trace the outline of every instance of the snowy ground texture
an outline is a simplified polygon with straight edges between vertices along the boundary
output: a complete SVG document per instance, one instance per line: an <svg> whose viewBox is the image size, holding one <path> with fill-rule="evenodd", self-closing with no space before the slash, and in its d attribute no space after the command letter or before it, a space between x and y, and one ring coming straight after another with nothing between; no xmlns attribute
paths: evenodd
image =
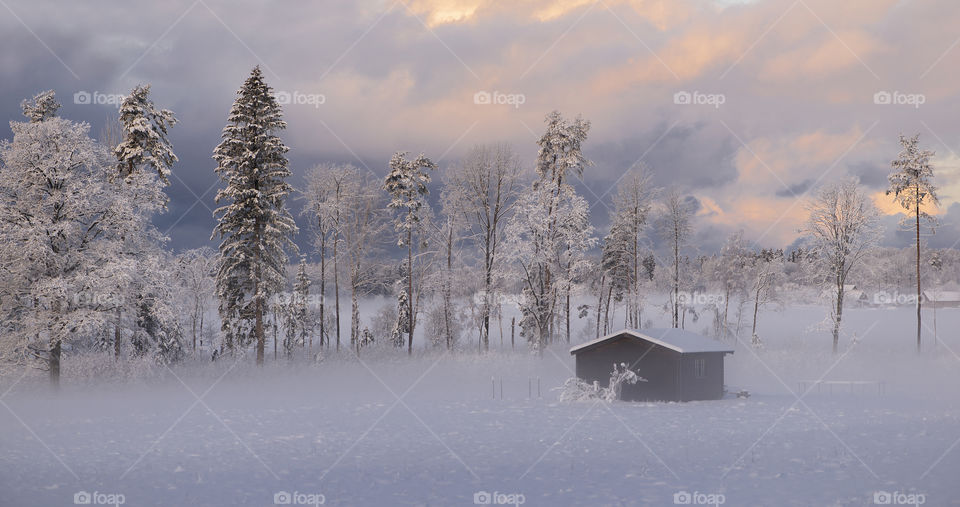
<svg viewBox="0 0 960 507"><path fill-rule="evenodd" d="M423 354L411 360L371 354L361 359L329 357L320 364L270 365L258 371L249 362L184 365L140 380L100 384L69 381L57 396L45 392L33 377L4 376L0 402L0 506L74 505L75 495L96 492L89 504L160 505L274 505L290 492L291 505L323 502L327 505L473 505L477 502L537 505L674 505L674 501L731 505L869 505L890 500L890 504L960 505L960 317L960 310L938 311L939 343L917 357L911 340L912 310L850 310L847 331L859 341L844 340L841 354L833 356L825 333L806 328L823 317L821 308L798 308L761 316L766 348L757 352L739 343L725 365L730 390L749 389L750 398L688 403L558 402L552 389L572 375L573 360L562 346L546 352L542 359L522 353L495 352L486 356ZM801 380L884 380L887 393L880 395L875 387L798 392ZM535 391L539 377L542 399Z"/></svg>

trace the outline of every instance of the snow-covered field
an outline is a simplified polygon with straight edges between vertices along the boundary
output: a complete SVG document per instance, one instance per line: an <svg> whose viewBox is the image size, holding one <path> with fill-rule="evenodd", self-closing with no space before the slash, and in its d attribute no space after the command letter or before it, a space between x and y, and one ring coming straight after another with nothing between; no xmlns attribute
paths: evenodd
<svg viewBox="0 0 960 507"><path fill-rule="evenodd" d="M738 344L726 364L728 386L751 391L750 398L688 403L559 403L552 389L572 375L573 362L564 345L547 351L542 358L502 350L482 357L469 352L455 355L423 354L411 360L394 352L328 358L320 364L271 364L259 371L249 365L252 361L187 364L145 379L108 383L70 382L69 369L60 394L46 393L40 380L9 375L2 379L0 424L0 506L73 505L77 492L97 493L90 504L123 501L125 505L273 505L285 491L293 495L291 504L325 501L326 505L471 505L496 492L492 502L532 505L673 505L675 499L738 505L869 505L897 491L891 502L960 505L960 355L960 310L938 311L939 344L934 348L931 336L921 357L914 352L912 310L849 309L845 331L859 339L853 347L848 339L834 357L826 333L807 329L822 318L824 309L809 307L761 315L761 332L767 347L759 352ZM843 386L798 394L799 382L823 379L884 381L885 395L872 385L850 392Z"/></svg>

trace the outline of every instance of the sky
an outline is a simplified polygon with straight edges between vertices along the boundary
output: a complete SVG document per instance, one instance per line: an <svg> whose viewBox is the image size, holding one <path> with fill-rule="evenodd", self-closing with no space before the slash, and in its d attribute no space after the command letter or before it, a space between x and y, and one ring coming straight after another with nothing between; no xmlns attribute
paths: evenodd
<svg viewBox="0 0 960 507"><path fill-rule="evenodd" d="M885 245L909 246L912 235L898 229L898 209L884 192L900 134L920 134L921 146L935 151L935 180L940 187L939 228L927 239L933 247L952 247L960 238L960 138L957 67L960 63L960 4L942 1L836 0L537 0L269 1L65 2L5 0L0 6L0 117L20 121L19 101L45 89L54 89L63 105L61 116L90 123L93 136L116 114L115 96L149 82L155 103L173 110L180 121L170 134L180 161L173 169L170 210L155 220L176 251L210 244L217 185L212 155L238 87L257 64L276 91L291 100L283 107L289 127L284 133L296 187L309 167L322 162L349 162L383 176L394 151L423 152L446 170L474 144L511 142L528 169L532 167L545 116L552 110L592 121L584 153L594 163L575 186L591 205L593 222L604 233L617 184L626 172L646 167L659 187L674 186L698 202L694 244L706 252L718 248L729 233L741 229L757 247L788 247L796 242L805 217L804 203L823 183L856 177L884 213ZM13 135L4 123L0 139ZM302 203L290 201L295 216Z"/></svg>

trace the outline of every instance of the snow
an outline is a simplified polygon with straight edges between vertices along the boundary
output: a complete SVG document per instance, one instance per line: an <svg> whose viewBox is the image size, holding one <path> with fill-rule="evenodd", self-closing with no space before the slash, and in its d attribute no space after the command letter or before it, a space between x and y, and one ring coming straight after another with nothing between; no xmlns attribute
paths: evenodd
<svg viewBox="0 0 960 507"><path fill-rule="evenodd" d="M571 348L569 353L574 354L580 351L594 346L623 334L645 340L676 351L682 353L713 352L734 352L733 348L726 343L708 338L694 332L686 330L669 328L654 328L652 329L635 330L629 329L616 332Z"/></svg>
<svg viewBox="0 0 960 507"><path fill-rule="evenodd" d="M722 495L725 505L870 505L880 493L922 494L927 506L960 503L955 471L960 467L960 356L960 336L952 331L940 336L936 347L928 337L923 355L914 353L912 309L849 309L840 355L832 355L830 334L805 328L822 317L822 307L799 307L768 314L759 327L766 346L760 352L737 342L735 355L725 357L729 390L749 389L751 398L683 403L559 402L553 389L572 376L573 360L560 345L545 349L543 357L501 349L486 355L421 352L410 359L388 347L360 357L329 355L321 364L272 362L257 370L249 356L234 365L228 356L214 363L204 359L122 382L77 381L77 361L65 360L64 388L54 396L32 374L13 386L20 373L0 378L0 506L72 505L74 493L122 494L126 505L274 505L274 495L285 491L333 505L473 505L475 495L497 492L525 505L672 505L677 494ZM875 380L887 383L886 395L872 391L795 393L800 381L829 380ZM960 327L960 309L937 310L941 330Z"/></svg>

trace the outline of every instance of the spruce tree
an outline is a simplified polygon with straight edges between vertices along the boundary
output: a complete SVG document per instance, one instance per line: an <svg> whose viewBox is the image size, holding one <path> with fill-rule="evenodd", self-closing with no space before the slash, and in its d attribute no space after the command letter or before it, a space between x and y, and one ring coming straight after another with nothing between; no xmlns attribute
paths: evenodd
<svg viewBox="0 0 960 507"><path fill-rule="evenodd" d="M160 246L165 239L150 222L153 215L165 211L168 199L163 189L168 185L172 165L178 161L168 137L168 129L178 122L171 110L157 108L149 97L150 85L138 85L123 99L119 111L120 141L112 150L117 161L116 170L111 176L122 196L125 207L131 218L125 231L121 231L122 243L121 257L133 260L136 273L130 275L131 288L118 286L118 290L129 291L134 304L135 326L132 341L135 353L144 354L154 342L158 345L161 358L167 360L180 356L179 331L167 323L161 322L160 315L170 314L170 308L162 308L164 299L158 296L166 291L162 277L158 276L162 271L147 268L152 262L162 266L164 262L155 262L163 255ZM114 352L116 359L120 358L122 308L117 305L114 332Z"/></svg>
<svg viewBox="0 0 960 507"><path fill-rule="evenodd" d="M150 85L142 86L138 85L123 101L120 108L119 120L122 126L123 138L120 144L113 150L119 162L118 170L120 178L130 178L138 168L146 168L156 172L163 185L169 185L170 168L178 159L172 149L167 132L168 128L177 122L172 111L165 109L157 109L149 98Z"/></svg>
<svg viewBox="0 0 960 507"><path fill-rule="evenodd" d="M306 345L308 332L308 305L310 280L306 270L306 259L302 255L299 266L294 287L294 300L295 320L296 324L300 331L299 344L302 346ZM312 349L312 337L309 343Z"/></svg>
<svg viewBox="0 0 960 507"><path fill-rule="evenodd" d="M250 328L241 322L252 323L252 338L256 339L257 364L262 366L264 358L264 316L269 298L283 287L288 250L297 252L291 237L298 230L284 203L292 188L285 180L290 176L286 154L288 148L276 134L286 127L280 107L257 66L238 92L222 135L222 142L215 148L213 158L218 162L217 173L226 186L217 193L216 202L221 205L214 213L218 221L213 236L220 238L217 289L224 330L232 332ZM233 336L235 340L245 341L243 336Z"/></svg>
<svg viewBox="0 0 960 507"><path fill-rule="evenodd" d="M407 246L407 264L406 268L407 282L408 324L406 330L408 337L407 344L408 354L412 354L412 340L416 318L416 313L413 307L414 302L413 281L413 249L414 233L421 234L426 216L429 214L429 205L427 201L428 190L427 185L431 180L428 170L436 170L436 164L422 154L413 160L406 160L407 152L397 152L390 161L391 170L385 179L383 188L392 197L387 206L391 209L401 209L402 213L396 218L395 227L400 234L398 246ZM425 240L420 243L425 245Z"/></svg>

